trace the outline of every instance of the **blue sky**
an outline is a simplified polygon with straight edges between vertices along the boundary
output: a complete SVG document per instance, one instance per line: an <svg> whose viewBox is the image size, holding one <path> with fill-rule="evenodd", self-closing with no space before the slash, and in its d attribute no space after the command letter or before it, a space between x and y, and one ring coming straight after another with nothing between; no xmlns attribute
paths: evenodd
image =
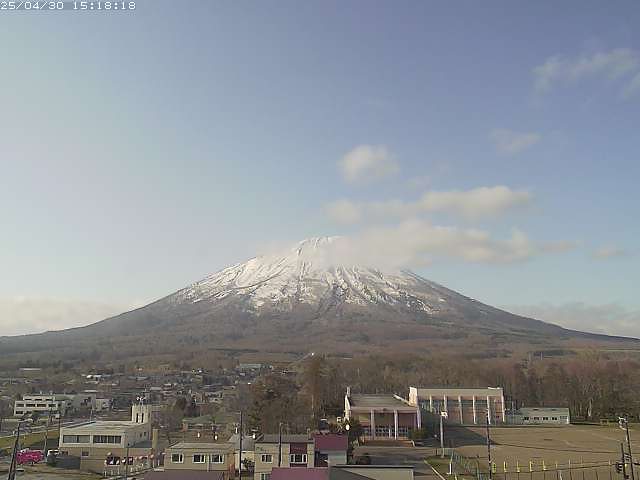
<svg viewBox="0 0 640 480"><path fill-rule="evenodd" d="M636 2L331 2L188 2L138 1L135 12L0 12L0 72L0 202L3 222L0 246L0 325L10 334L85 323L165 295L216 270L270 247L317 235L344 234L366 241L372 237L393 239L410 231L414 241L397 245L407 264L427 277L480 300L575 327L640 336L638 191L640 138L640 5Z"/></svg>

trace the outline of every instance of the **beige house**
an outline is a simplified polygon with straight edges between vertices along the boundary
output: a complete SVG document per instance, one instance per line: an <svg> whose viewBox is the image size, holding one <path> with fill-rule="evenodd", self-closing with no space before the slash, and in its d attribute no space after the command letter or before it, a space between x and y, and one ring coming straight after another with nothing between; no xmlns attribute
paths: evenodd
<svg viewBox="0 0 640 480"><path fill-rule="evenodd" d="M281 437L277 434L268 434L263 436L255 441L254 456L255 461L254 480L269 480L273 468L277 467L284 468L310 468L314 467L314 439L306 435L282 435Z"/></svg>
<svg viewBox="0 0 640 480"><path fill-rule="evenodd" d="M165 458L164 467L165 471L178 470L184 470L214 472L223 472L223 479L233 478L235 474L234 449L232 444L224 443L186 442L182 442L169 447L165 451Z"/></svg>

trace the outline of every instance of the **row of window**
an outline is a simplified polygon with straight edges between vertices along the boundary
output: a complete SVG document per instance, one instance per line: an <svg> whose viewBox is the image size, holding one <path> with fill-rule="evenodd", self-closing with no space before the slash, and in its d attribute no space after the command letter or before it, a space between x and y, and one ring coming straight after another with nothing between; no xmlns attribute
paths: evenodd
<svg viewBox="0 0 640 480"><path fill-rule="evenodd" d="M93 444L121 444L122 440L122 436L118 435L93 435ZM90 443L91 435L63 435L63 443L68 444L77 444Z"/></svg>
<svg viewBox="0 0 640 480"><path fill-rule="evenodd" d="M558 417L551 417L552 421L556 421L561 420L565 421L569 418L566 416L562 416ZM540 421L541 417L533 417L534 422L535 421ZM529 421L531 417L523 417L524 422L525 421ZM542 417L543 421L548 421L550 418L548 417Z"/></svg>
<svg viewBox="0 0 640 480"><path fill-rule="evenodd" d="M192 463L207 463L207 455L199 453L192 456ZM220 454L210 454L210 463L219 464L224 463L224 455ZM171 456L171 462L180 464L184 462L184 455L181 453L173 453Z"/></svg>
<svg viewBox="0 0 640 480"><path fill-rule="evenodd" d="M44 403L40 403L36 404L32 403L20 403L16 402L15 407L18 408L46 408L48 407L53 408L57 408L57 404L53 403L48 404Z"/></svg>
<svg viewBox="0 0 640 480"><path fill-rule="evenodd" d="M307 463L308 458L307 454L289 454L289 464L298 464ZM273 463L273 454L261 454L261 463Z"/></svg>

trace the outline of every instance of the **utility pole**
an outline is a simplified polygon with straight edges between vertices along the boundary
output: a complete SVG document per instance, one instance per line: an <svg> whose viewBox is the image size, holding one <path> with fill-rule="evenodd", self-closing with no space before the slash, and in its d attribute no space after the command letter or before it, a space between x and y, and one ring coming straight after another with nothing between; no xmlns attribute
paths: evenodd
<svg viewBox="0 0 640 480"><path fill-rule="evenodd" d="M281 467L282 447L282 422L279 422L279 427L278 446L278 467Z"/></svg>
<svg viewBox="0 0 640 480"><path fill-rule="evenodd" d="M628 477L626 471L626 457L623 443L620 444L621 448L621 466L623 475L623 479L626 480Z"/></svg>
<svg viewBox="0 0 640 480"><path fill-rule="evenodd" d="M242 459L243 437L243 411L241 411L240 414L240 421L239 442L239 465L238 469L239 473L239 479L241 480L242 478Z"/></svg>
<svg viewBox="0 0 640 480"><path fill-rule="evenodd" d="M19 442L21 422L19 422L17 427L16 436L13 452L12 459L9 471L8 480L15 480L16 471L17 467L17 455L19 446Z"/></svg>
<svg viewBox="0 0 640 480"><path fill-rule="evenodd" d="M129 445L127 445L126 453L125 466L125 480L128 480L129 468Z"/></svg>
<svg viewBox="0 0 640 480"><path fill-rule="evenodd" d="M626 433L627 448L632 480L635 480L634 466L631 448L628 417L620 417L619 420L620 426L624 425Z"/></svg>
<svg viewBox="0 0 640 480"><path fill-rule="evenodd" d="M493 472L491 454L491 447L490 430L489 413L489 409L487 412L486 422L487 444L488 457L489 469L489 478L492 479L493 477Z"/></svg>
<svg viewBox="0 0 640 480"><path fill-rule="evenodd" d="M52 410L50 407L48 414L45 430L44 447L44 454L45 460L46 462L47 454L48 438L48 434L50 423Z"/></svg>

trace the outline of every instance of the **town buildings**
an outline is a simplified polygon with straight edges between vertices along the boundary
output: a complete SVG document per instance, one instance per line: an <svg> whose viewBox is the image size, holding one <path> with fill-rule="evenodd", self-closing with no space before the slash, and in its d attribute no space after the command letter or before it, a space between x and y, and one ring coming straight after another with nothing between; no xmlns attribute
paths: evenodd
<svg viewBox="0 0 640 480"><path fill-rule="evenodd" d="M65 415L67 410L71 405L71 397L67 395L50 393L46 394L24 394L21 400L15 400L14 405L14 416L19 417L36 413L43 415L49 415L49 411L53 415Z"/></svg>

